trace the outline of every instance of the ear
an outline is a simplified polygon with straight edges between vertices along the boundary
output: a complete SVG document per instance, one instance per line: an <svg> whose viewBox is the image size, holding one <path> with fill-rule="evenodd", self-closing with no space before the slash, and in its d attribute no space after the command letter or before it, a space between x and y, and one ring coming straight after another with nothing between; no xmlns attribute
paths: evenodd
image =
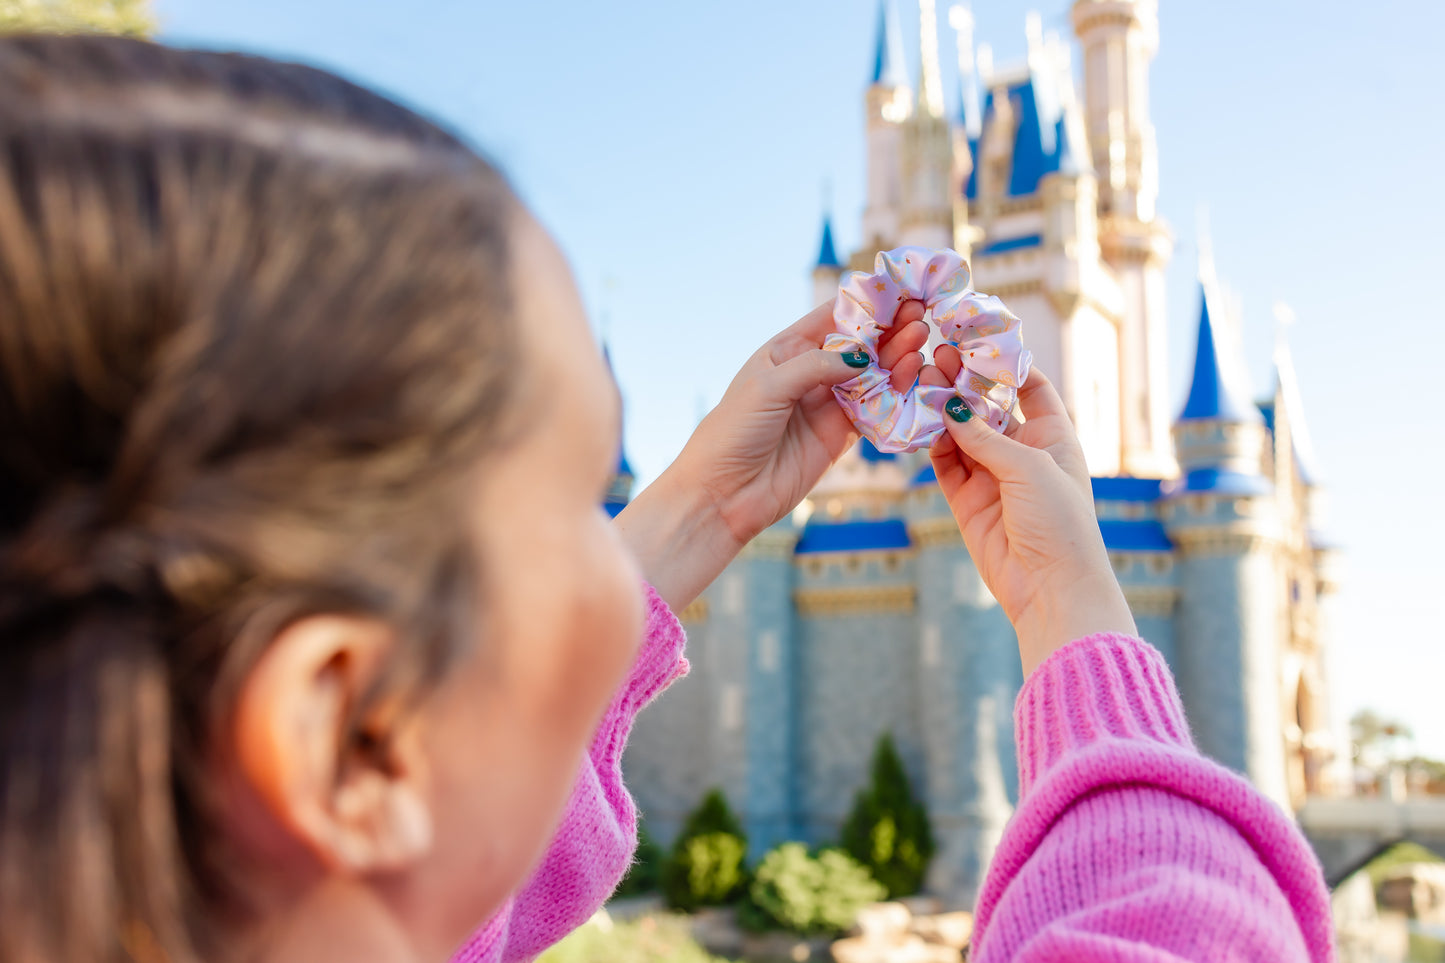
<svg viewBox="0 0 1445 963"><path fill-rule="evenodd" d="M307 617L288 626L273 640L242 686L232 729L239 774L261 805L273 827L313 854L326 868L360 874L405 868L431 849L432 816L421 781L425 773L419 740L398 713L381 706L358 718L356 710L374 683L395 640L392 630L379 620L330 614Z"/></svg>

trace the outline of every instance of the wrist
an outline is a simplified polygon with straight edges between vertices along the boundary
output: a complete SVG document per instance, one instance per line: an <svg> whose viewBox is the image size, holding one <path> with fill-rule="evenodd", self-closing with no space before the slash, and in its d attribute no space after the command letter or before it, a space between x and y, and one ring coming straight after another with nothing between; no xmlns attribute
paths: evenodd
<svg viewBox="0 0 1445 963"><path fill-rule="evenodd" d="M727 526L715 502L703 486L674 464L636 497L615 520L621 537L633 554L646 580L673 611L680 611L710 584L743 547Z"/></svg>
<svg viewBox="0 0 1445 963"><path fill-rule="evenodd" d="M1111 570L1105 568L1072 576L1053 586L1042 588L1015 621L1025 679L1054 651L1074 640L1099 633L1113 633L1137 637L1138 630L1124 595Z"/></svg>

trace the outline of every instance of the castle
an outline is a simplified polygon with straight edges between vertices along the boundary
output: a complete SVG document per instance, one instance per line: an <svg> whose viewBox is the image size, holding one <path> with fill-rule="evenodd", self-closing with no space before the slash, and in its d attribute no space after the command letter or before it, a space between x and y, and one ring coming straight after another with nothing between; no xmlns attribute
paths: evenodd
<svg viewBox="0 0 1445 963"><path fill-rule="evenodd" d="M1028 19L1028 60L1014 69L994 69L988 48L974 49L968 10L955 7L962 107L954 117L944 112L934 0L919 0L922 56L915 85L904 78L898 23L883 0L866 93L867 185L861 247L843 262L826 218L813 279L815 304L833 298L844 270L870 270L875 252L905 244L954 248L970 259L976 289L1001 297L1024 322L1025 342L1062 394L1084 446L1105 544L1143 636L1162 652L1174 670L1197 745L1289 809L1347 782L1348 752L1328 721L1323 635L1333 587L1330 553L1316 534L1318 490L1289 356L1281 341L1273 397L1258 403L1241 394L1217 296L1202 282L1195 361L1183 411L1171 412L1166 373L1164 273L1173 238L1157 214L1158 164L1149 110L1148 67L1158 48L1157 0L1075 0L1071 16L1082 59L1082 97L1076 92L1069 48ZM754 857L784 839L834 840L881 733L890 732L929 811L938 845L927 888L964 905L971 902L1017 797L1012 710L1022 679L1015 634L971 563L924 453L885 456L863 440L826 473L799 511L760 535L682 616L695 671L640 717L623 765L653 835L666 842L709 787L721 786L746 825ZM627 499L631 473L624 462L610 500L613 512Z"/></svg>

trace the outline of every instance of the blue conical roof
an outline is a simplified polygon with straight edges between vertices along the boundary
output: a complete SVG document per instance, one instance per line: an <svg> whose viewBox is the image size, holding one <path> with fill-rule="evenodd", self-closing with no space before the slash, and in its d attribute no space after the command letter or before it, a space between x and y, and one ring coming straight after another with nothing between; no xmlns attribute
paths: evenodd
<svg viewBox="0 0 1445 963"><path fill-rule="evenodd" d="M1217 340L1210 314L1208 293L1201 283L1201 307L1198 339L1191 387L1180 420L1201 419L1262 423L1262 417L1257 407L1235 392L1222 370Z"/></svg>
<svg viewBox="0 0 1445 963"><path fill-rule="evenodd" d="M635 473L625 453L625 437L619 437L618 462L614 474L618 477L635 478ZM602 346L602 351L609 374L616 381L614 368L611 359L609 346L604 342Z"/></svg>
<svg viewBox="0 0 1445 963"><path fill-rule="evenodd" d="M887 0L879 0L875 56L871 84L897 87L906 86L900 32Z"/></svg>
<svg viewBox="0 0 1445 963"><path fill-rule="evenodd" d="M830 217L825 216L824 220L819 254L816 267L839 268L843 267L837 255L834 243Z"/></svg>

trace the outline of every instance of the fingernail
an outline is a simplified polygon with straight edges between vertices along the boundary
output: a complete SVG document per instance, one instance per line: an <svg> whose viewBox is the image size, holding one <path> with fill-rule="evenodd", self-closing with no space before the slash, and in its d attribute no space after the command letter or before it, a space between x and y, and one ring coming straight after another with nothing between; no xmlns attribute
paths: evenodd
<svg viewBox="0 0 1445 963"><path fill-rule="evenodd" d="M961 423L966 423L973 417L973 413L962 398L955 396L947 401L944 407L945 412L955 421Z"/></svg>
<svg viewBox="0 0 1445 963"><path fill-rule="evenodd" d="M841 357L844 362L851 367L856 368L866 368L870 363L870 356L865 352L861 351L841 352Z"/></svg>

